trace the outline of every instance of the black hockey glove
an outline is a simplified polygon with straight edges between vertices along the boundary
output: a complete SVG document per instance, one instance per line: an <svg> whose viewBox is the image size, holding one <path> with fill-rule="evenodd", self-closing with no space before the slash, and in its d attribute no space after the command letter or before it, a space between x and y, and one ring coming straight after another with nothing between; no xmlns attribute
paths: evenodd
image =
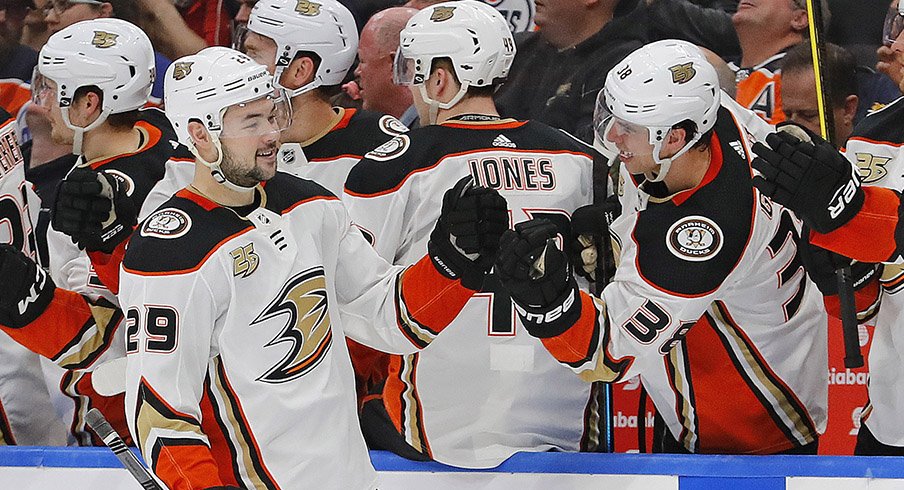
<svg viewBox="0 0 904 490"><path fill-rule="evenodd" d="M853 260L812 244L808 241L809 231L806 227L802 230L805 234L799 245L800 254L807 274L824 296L838 295L838 288L836 270L846 266L850 267L855 292L868 285L871 281L880 271L879 264L866 263Z"/></svg>
<svg viewBox="0 0 904 490"><path fill-rule="evenodd" d="M110 253L124 240L129 236L137 223L137 211L123 184L113 176L84 168L75 168L59 185L57 199L53 207L51 222L54 229L70 236L79 247L91 251L99 251Z"/></svg>
<svg viewBox="0 0 904 490"><path fill-rule="evenodd" d="M525 327L531 335L540 338L556 337L570 328L580 315L580 299L571 266L564 253L555 246L557 229L551 222L541 219L535 219L517 224L514 229L505 232L500 241L500 251L496 261L496 271L504 288L508 290Z"/></svg>
<svg viewBox="0 0 904 490"><path fill-rule="evenodd" d="M54 295L55 286L51 278L33 261L17 249L4 243L0 248L0 283L0 323L11 328L21 328L32 322L45 311Z"/></svg>
<svg viewBox="0 0 904 490"><path fill-rule="evenodd" d="M616 265L611 245L609 230L609 224L621 213L621 206L616 196L600 204L589 205L578 208L571 216L571 239L566 249L577 274L591 281L596 281L597 268L601 268L608 277L603 278L604 283L608 281L614 273ZM600 264L600 253L604 261Z"/></svg>
<svg viewBox="0 0 904 490"><path fill-rule="evenodd" d="M770 147L758 142L753 145L753 151L758 155L753 162L753 167L763 175L754 177L753 183L762 193L795 212L813 229L821 233L828 233L845 224L857 214L863 205L864 197L857 169L828 142L793 125L786 125L779 128L779 132L768 135L766 141Z"/></svg>
<svg viewBox="0 0 904 490"><path fill-rule="evenodd" d="M496 190L485 187L474 187L472 177L468 176L458 181L455 186L445 193L440 217L431 234L428 243L428 252L436 268L444 275L453 279L460 278L464 287L478 291L482 286L485 277L492 267L498 249L500 236L508 227L509 221L506 201Z"/></svg>

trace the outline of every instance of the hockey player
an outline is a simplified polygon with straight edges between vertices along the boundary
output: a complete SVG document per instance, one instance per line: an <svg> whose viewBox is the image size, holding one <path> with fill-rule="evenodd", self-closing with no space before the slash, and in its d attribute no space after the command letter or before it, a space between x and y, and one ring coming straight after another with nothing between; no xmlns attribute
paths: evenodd
<svg viewBox="0 0 904 490"><path fill-rule="evenodd" d="M248 488L373 488L374 475L357 423L352 372L343 338L346 334L369 345L400 354L429 346L473 294L492 263L491 251L507 224L504 200L494 191L462 180L445 195L441 219L431 235L430 254L408 268L394 267L382 260L352 224L341 202L320 185L275 170L279 133L286 127L270 95L273 89L267 70L239 52L223 48L210 48L176 62L166 75L166 106L176 131L196 156L195 180L144 221L131 240L123 265L120 294L129 327L127 408L133 436L157 476L171 489L229 486Z"/></svg>
<svg viewBox="0 0 904 490"><path fill-rule="evenodd" d="M83 416L94 405L106 410L110 421L124 429L122 395L107 398L96 393L92 374L83 370L98 366L108 359L125 358L123 334L116 331L122 316L109 280L104 281L88 258L88 253L109 254L130 234L137 217L143 217L187 182L185 171L190 165L179 152L186 150L168 137L173 131L159 110L137 111L146 103L154 77L153 51L146 35L136 26L118 19L100 19L76 23L53 35L40 53L35 98L49 110L53 139L71 145L79 160L60 187L48 236L50 255L50 277L37 273L31 259L6 248L0 254L0 261L9 273L3 295L7 316L1 328L18 342L64 368L48 375L70 400L65 405L75 442L88 445L97 442L84 425ZM117 205L97 208L84 191L93 188L102 192ZM24 290L33 293L40 289L43 295L15 308ZM86 214L102 215L96 228L86 228Z"/></svg>
<svg viewBox="0 0 904 490"><path fill-rule="evenodd" d="M47 384L43 375L40 357L17 343L5 334L0 334L0 445L66 445L66 427L54 409ZM10 248L11 253L22 253L30 257L37 257L34 233L34 224L37 213L36 197L25 178L23 154L17 142L15 119L0 107L0 187L0 221L6 223L0 235L0 249ZM0 294L0 303L8 299L8 295Z"/></svg>
<svg viewBox="0 0 904 490"><path fill-rule="evenodd" d="M243 50L254 60L268 67L278 86L286 88L290 96L293 112L292 124L283 135L280 168L297 176L314 180L340 197L349 171L366 153L407 130L395 117L372 112L331 106L331 98L341 90L341 84L356 58L358 36L355 20L348 8L336 0L326 0L313 3L294 0L261 0L252 8ZM356 374L360 399L372 386L385 379L387 360L384 355L349 340L349 347Z"/></svg>
<svg viewBox="0 0 904 490"><path fill-rule="evenodd" d="M312 2L293 0L259 0L251 12L243 50L248 56L267 67L279 86L287 90L292 101L293 123L283 136L285 162L281 162L281 168L298 176L314 180L340 196L349 170L365 153L408 130L395 117L372 112L331 106L331 99L341 91L341 84L355 59L358 43L358 34L353 14L338 0ZM290 164L288 160L294 156L296 163Z"/></svg>
<svg viewBox="0 0 904 490"><path fill-rule="evenodd" d="M578 291L563 253L554 245L555 229L539 219L520 224L502 237L496 268L503 285L511 294L525 328L557 359L588 381L618 382L638 374L667 427L657 451L707 453L815 453L819 436L825 430L827 397L827 352L826 319L817 290L808 283L796 251L799 226L792 214L758 193L751 185L749 138L768 129L745 126L740 120L758 121L720 92L716 73L696 47L683 41L665 40L638 49L610 71L597 103L597 137L620 155L622 177L618 190L623 212L609 230L621 251L613 280L597 298Z"/></svg>
<svg viewBox="0 0 904 490"><path fill-rule="evenodd" d="M798 213L813 230L809 237L816 257L824 257L817 246L857 260L851 266L858 295L858 309L866 316L875 315L875 335L869 351L870 382L868 386L869 400L862 413L855 451L858 455L904 455L904 432L899 419L904 403L904 369L900 360L902 339L899 325L903 303L901 297L904 269L901 265L904 248L904 204L901 199L904 137L902 122L904 115L904 101L898 100L866 118L855 127L843 156L828 143L812 135L809 142L781 132L766 140L772 148L758 147L754 166L763 174L754 181L764 193ZM816 261L815 267L808 266L808 272L831 288L834 281L834 268L842 262L836 257L831 260ZM904 36L902 32L904 9L902 5L893 38L892 48L899 60L904 60ZM882 263L878 275L870 275L872 263ZM860 291L869 291L878 282L878 294L863 295ZM822 287L824 293L832 294L833 290Z"/></svg>
<svg viewBox="0 0 904 490"><path fill-rule="evenodd" d="M484 3L469 0L429 6L412 17L401 34L401 45L395 59L396 82L409 87L424 126L398 137L369 153L349 174L344 198L354 222L369 236L380 256L400 265L417 259L427 250L428 238L440 215L441 191L465 175L498 190L507 200L514 223L541 216L557 224L560 235L569 236L571 211L592 201L593 149L565 133L536 122L500 118L492 99L493 89L506 78L516 48L503 16ZM497 278L491 275L481 292L470 301L442 338L421 353L394 357L381 397L365 404L361 423L370 446L391 450L406 457L472 468L494 467L517 451L599 451L602 424L601 387L583 383L548 357L516 320L508 294L499 288Z"/></svg>

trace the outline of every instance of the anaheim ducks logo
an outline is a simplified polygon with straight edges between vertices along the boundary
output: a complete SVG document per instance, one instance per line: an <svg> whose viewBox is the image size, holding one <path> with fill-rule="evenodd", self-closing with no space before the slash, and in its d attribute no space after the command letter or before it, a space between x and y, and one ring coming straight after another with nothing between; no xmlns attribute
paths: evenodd
<svg viewBox="0 0 904 490"><path fill-rule="evenodd" d="M436 22L442 22L451 19L453 16L454 10L457 8L455 7L442 6L444 7L435 7L429 20Z"/></svg>
<svg viewBox="0 0 904 490"><path fill-rule="evenodd" d="M689 82L696 74L696 70L693 65L693 62L689 62L684 64L680 64L668 67L672 74L672 82L678 84L683 84Z"/></svg>
<svg viewBox="0 0 904 490"><path fill-rule="evenodd" d="M290 279L277 297L250 325L255 325L278 316L288 315L287 322L281 333L265 345L268 347L283 343L291 343L291 348L284 358L274 367L257 379L267 383L283 383L299 378L312 370L323 360L331 345L331 329L324 272L322 267L316 267L302 272Z"/></svg>
<svg viewBox="0 0 904 490"><path fill-rule="evenodd" d="M864 184L874 183L885 177L888 173L886 166L892 159L889 157L882 157L866 153L856 153L858 170Z"/></svg>
<svg viewBox="0 0 904 490"><path fill-rule="evenodd" d="M295 11L304 16L315 16L319 15L322 4L314 2L307 0L298 0L295 9Z"/></svg>
<svg viewBox="0 0 904 490"><path fill-rule="evenodd" d="M716 223L709 219L701 216L690 216L677 222L670 227L666 236L666 246L672 254L681 259L694 262L706 261L717 255L723 246L723 236L721 230Z"/></svg>
<svg viewBox="0 0 904 490"><path fill-rule="evenodd" d="M94 31L94 36L91 44L99 48L108 48L116 45L116 41L119 35L118 34L102 31Z"/></svg>
<svg viewBox="0 0 904 490"><path fill-rule="evenodd" d="M187 77L191 72L191 68L194 62L175 62L173 70L173 79L177 80L181 80Z"/></svg>

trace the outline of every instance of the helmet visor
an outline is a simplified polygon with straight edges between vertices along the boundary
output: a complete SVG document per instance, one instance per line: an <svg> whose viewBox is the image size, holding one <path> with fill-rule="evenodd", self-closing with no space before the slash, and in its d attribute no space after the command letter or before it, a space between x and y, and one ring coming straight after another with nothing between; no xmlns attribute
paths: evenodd
<svg viewBox="0 0 904 490"><path fill-rule="evenodd" d="M892 6L888 10L884 23L883 34L883 44L890 47L904 30L904 14L901 13L899 7Z"/></svg>
<svg viewBox="0 0 904 490"><path fill-rule="evenodd" d="M640 155L652 155L653 147L650 143L650 131L647 127L635 124L614 115L606 101L606 90L604 89L598 94L594 114L593 124L594 132L594 145L600 151L610 157L616 155L623 159Z"/></svg>
<svg viewBox="0 0 904 490"><path fill-rule="evenodd" d="M226 108L223 114L223 128L220 134L220 139L239 138L257 138L272 134L277 136L288 128L292 120L291 106L284 91L279 90L250 101L232 105Z"/></svg>
<svg viewBox="0 0 904 490"><path fill-rule="evenodd" d="M234 22L233 27L232 44L231 42L232 49L245 53L245 40L247 36L248 32L247 23L241 22Z"/></svg>
<svg viewBox="0 0 904 490"><path fill-rule="evenodd" d="M32 102L37 105L46 107L53 101L55 101L55 87L50 84L47 78L40 73L38 65L33 70L31 81L31 94Z"/></svg>
<svg viewBox="0 0 904 490"><path fill-rule="evenodd" d="M397 85L406 86L423 83L423 76L416 74L416 59L405 56L399 47L396 51L394 59L393 76L393 82Z"/></svg>

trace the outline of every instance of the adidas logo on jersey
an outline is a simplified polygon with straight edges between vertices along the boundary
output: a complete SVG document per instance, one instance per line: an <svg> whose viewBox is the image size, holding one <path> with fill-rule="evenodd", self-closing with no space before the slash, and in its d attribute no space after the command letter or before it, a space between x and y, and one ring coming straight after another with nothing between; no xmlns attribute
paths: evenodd
<svg viewBox="0 0 904 490"><path fill-rule="evenodd" d="M500 134L493 140L492 145L498 147L516 148L517 147L514 142L513 142L508 138L504 135Z"/></svg>
<svg viewBox="0 0 904 490"><path fill-rule="evenodd" d="M730 142L730 146L737 152L742 159L746 158L746 154L744 150L744 148L741 142L737 140Z"/></svg>

